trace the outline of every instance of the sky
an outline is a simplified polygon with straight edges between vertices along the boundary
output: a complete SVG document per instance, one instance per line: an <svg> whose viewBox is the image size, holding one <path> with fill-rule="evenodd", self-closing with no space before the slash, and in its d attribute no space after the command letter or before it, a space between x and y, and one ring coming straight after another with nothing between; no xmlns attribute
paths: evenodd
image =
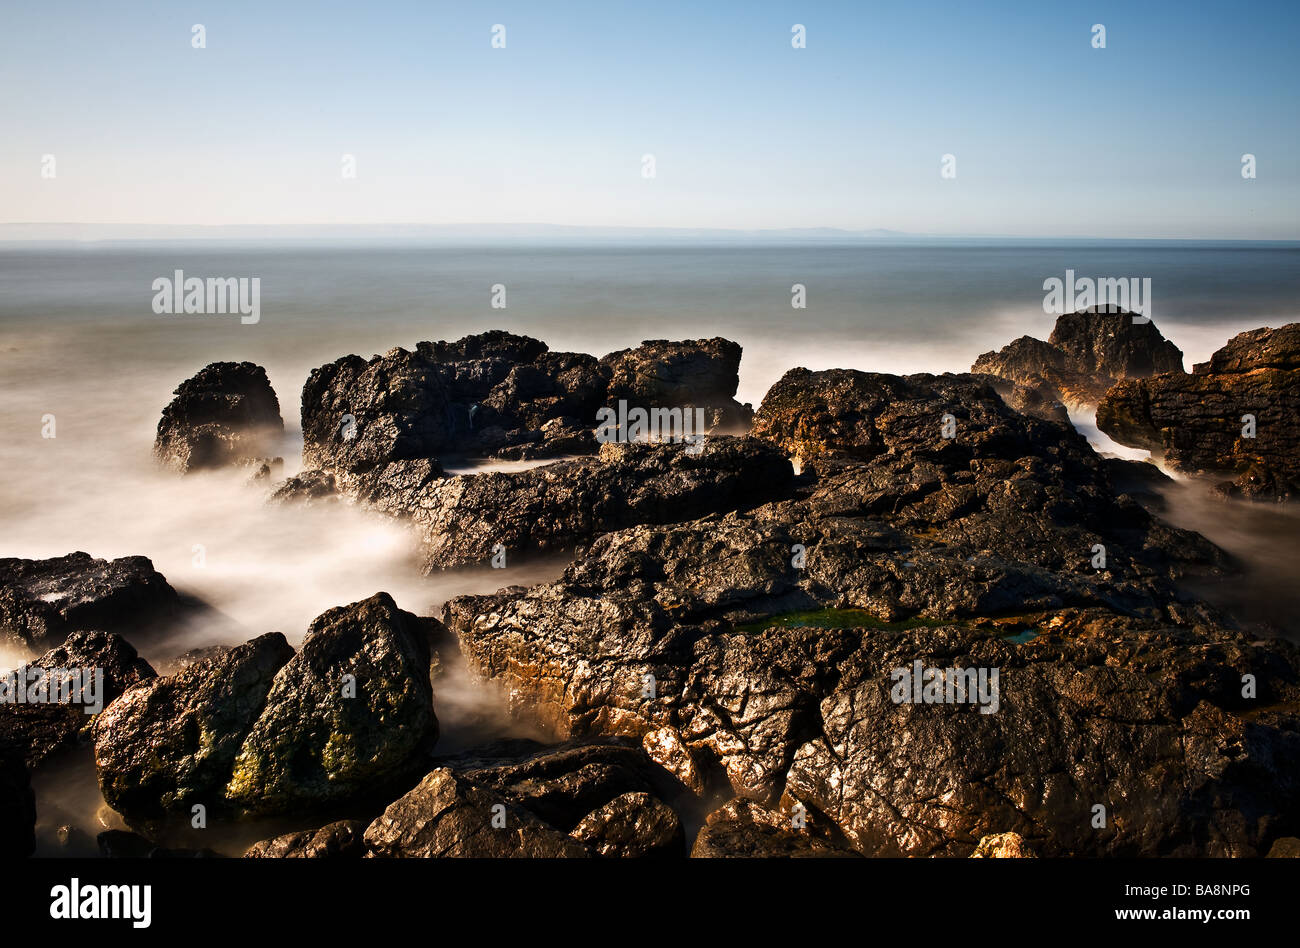
<svg viewBox="0 0 1300 948"><path fill-rule="evenodd" d="M932 234L1263 239L1300 239L1300 0L1209 3L1156 0L883 2L398 2L83 2L2 0L0 15L0 222L99 222L163 225L326 225L390 223L529 222L606 227L887 229ZM1242 155L1255 154L1257 178L1242 178ZM1093 24L1105 25L1106 47L1093 48ZM793 25L806 29L806 48L792 47ZM944 155L955 156L955 178L940 175ZM492 48L493 26L505 26L505 48ZM206 47L193 47L193 25L204 26ZM344 155L355 160L355 177L343 176Z"/></svg>

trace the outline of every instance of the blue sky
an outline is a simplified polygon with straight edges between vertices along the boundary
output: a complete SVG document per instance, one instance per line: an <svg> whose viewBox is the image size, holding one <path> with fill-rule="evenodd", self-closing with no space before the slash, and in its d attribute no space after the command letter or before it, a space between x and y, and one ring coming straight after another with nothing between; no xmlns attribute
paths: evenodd
<svg viewBox="0 0 1300 948"><path fill-rule="evenodd" d="M1300 239L1300 2L1099 2L715 3L159 2L11 2L0 13L0 221L231 224L534 222L600 226L885 228L924 233ZM1257 155L1258 178L1241 179L1241 154ZM956 179L939 177L942 155L956 155ZM1107 49L1091 47L1092 24L1106 25ZM807 49L791 48L791 25L807 28ZM491 49L491 27L505 24L507 48ZM207 48L191 47L191 25L206 26ZM356 179L340 175L343 154L356 156ZM45 154L56 156L56 178L39 175ZM655 155L656 178L642 178L641 158Z"/></svg>

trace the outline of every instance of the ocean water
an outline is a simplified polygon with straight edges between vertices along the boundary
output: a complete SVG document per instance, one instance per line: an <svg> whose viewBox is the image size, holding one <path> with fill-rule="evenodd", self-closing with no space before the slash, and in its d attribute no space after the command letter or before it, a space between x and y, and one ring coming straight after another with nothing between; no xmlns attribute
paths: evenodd
<svg viewBox="0 0 1300 948"><path fill-rule="evenodd" d="M286 475L300 465L299 392L310 369L347 353L366 355L498 327L539 337L555 348L602 354L649 339L727 336L744 346L739 399L758 405L766 389L790 367L848 367L887 372L965 371L977 355L1025 333L1046 338L1055 319L1042 310L1043 281L1051 276L1150 277L1153 319L1184 350L1188 369L1240 330L1300 320L1300 247L1292 245L1097 242L1070 244L980 241L888 244L530 246L516 242L347 245L175 241L0 246L0 548L0 556L46 557L81 549L98 556L148 555L177 588L209 601L226 621L222 630L186 629L183 645L279 629L294 641L323 609L386 589L406 608L426 614L450 594L496 588L502 573L421 577L412 565L410 536L401 527L354 510L286 510L270 507L236 475L175 478L155 469L149 451L159 414L179 382L213 360L251 360L266 366L284 413ZM261 278L261 320L245 326L236 315L156 315L151 282L178 269L188 276ZM806 309L791 308L791 286L806 286ZM506 308L490 305L495 284L506 286ZM42 437L46 415L54 415L56 438Z"/></svg>

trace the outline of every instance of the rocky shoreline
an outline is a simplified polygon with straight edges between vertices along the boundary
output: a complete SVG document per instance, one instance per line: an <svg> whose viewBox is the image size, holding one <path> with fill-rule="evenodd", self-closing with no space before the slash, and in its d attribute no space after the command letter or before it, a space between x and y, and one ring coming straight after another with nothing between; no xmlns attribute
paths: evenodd
<svg viewBox="0 0 1300 948"><path fill-rule="evenodd" d="M240 467L279 505L352 503L410 525L426 573L492 567L562 553L570 562L555 581L451 598L437 617L403 611L386 591L324 612L294 649L279 631L193 656L162 675L139 654L191 608L145 558L0 560L0 633L38 669L103 668L103 711L40 702L0 703L0 847L14 856L32 853L37 815L30 777L69 757L92 761L103 800L130 826L97 835L103 856L398 857L1262 856L1293 851L1300 820L1300 647L1190 591L1239 576L1243 565L1200 535L1163 522L1157 500L1165 475L1152 464L1100 456L1072 426L1066 409L1096 410L1098 427L1121 444L1153 451L1168 469L1210 479L1226 504L1293 499L1300 482L1300 325L1243 333L1187 374L1178 348L1132 314L1090 311L1063 315L1048 341L1021 338L960 374L910 375L791 368L755 408L735 402L742 349L730 340L654 341L603 356L553 352L542 341L498 331L319 366L302 387L303 472L278 482L279 401L258 365L216 362L180 385L159 424L154 456L172 472ZM440 755L440 656L453 653L550 740L505 739ZM674 425L699 408L708 430L639 443L599 436L598 412L618 404ZM206 828L275 826L284 830L234 850ZM529 463L520 470L446 474L466 458Z"/></svg>

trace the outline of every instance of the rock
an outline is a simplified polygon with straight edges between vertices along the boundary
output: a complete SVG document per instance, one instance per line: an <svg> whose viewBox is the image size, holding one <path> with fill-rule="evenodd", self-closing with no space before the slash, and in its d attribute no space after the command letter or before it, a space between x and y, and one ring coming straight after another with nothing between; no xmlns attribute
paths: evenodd
<svg viewBox="0 0 1300 948"><path fill-rule="evenodd" d="M317 502L332 502L338 500L337 484L333 475L320 470L308 470L277 485L271 497L272 501L281 502L291 501L308 505Z"/></svg>
<svg viewBox="0 0 1300 948"><path fill-rule="evenodd" d="M1095 309L1060 315L1047 343L1024 335L999 351L982 354L972 367L972 372L990 374L1023 385L1037 394L1032 397L1024 396L1032 409L1038 400L1058 400L1074 407L1095 406L1111 385L1120 380L1142 378L1161 373L1183 373L1182 352L1162 336L1153 322L1134 323L1134 315L1123 310L1101 311Z"/></svg>
<svg viewBox="0 0 1300 948"><path fill-rule="evenodd" d="M546 441L545 423L571 416L594 425L595 412L602 399L605 384L595 357L571 353L551 353L541 341L497 331L467 337L455 343L421 343L414 352L399 348L367 361L352 355L314 370L303 389L304 464L347 478L396 461L436 458L444 454L490 455L518 445Z"/></svg>
<svg viewBox="0 0 1300 948"><path fill-rule="evenodd" d="M22 756L0 748L0 858L25 858L32 855L35 849L35 836L36 808L28 771Z"/></svg>
<svg viewBox="0 0 1300 948"><path fill-rule="evenodd" d="M129 819L150 820L177 813L188 817L192 804L204 804L210 812L224 804L224 791L245 737L261 713L277 672L290 660L294 652L280 633L270 633L234 648L219 657L191 664L172 677L149 679L126 692L93 721L92 729L99 786L107 803Z"/></svg>
<svg viewBox="0 0 1300 948"><path fill-rule="evenodd" d="M315 619L296 655L280 633L267 634L217 656L189 664L173 676L149 681L130 689L97 718L93 726L97 771L104 800L130 820L146 821L187 814L193 804L202 803L212 812L267 815L310 812L408 787L438 733L429 680L429 624L397 608L386 592L366 600L330 610Z"/></svg>
<svg viewBox="0 0 1300 948"><path fill-rule="evenodd" d="M646 793L628 793L617 797L584 817L570 835L593 850L597 855L607 857L640 858L651 856L681 856L683 848L683 831L676 813L668 806Z"/></svg>
<svg viewBox="0 0 1300 948"><path fill-rule="evenodd" d="M177 617L182 607L176 593L147 557L137 556L111 560L98 560L81 551L61 557L42 560L0 559L0 638L36 651L54 648L75 631L115 632L132 638L149 633Z"/></svg>
<svg viewBox="0 0 1300 948"><path fill-rule="evenodd" d="M219 362L210 364L175 390L175 398L164 408L155 439L154 456L173 471L184 474L202 470L253 463L255 468L267 463L270 476L270 457L278 446L284 431L278 401L263 368L250 362Z"/></svg>
<svg viewBox="0 0 1300 948"><path fill-rule="evenodd" d="M636 348L612 352L601 359L601 365L609 374L607 404L613 405L623 399L631 407L699 407L705 409L709 426L719 426L732 433L746 429L752 417L752 411L733 400L740 381L738 371L742 350L737 343L716 337L691 341L648 340Z"/></svg>
<svg viewBox="0 0 1300 948"><path fill-rule="evenodd" d="M397 608L388 593L379 593L369 599L329 610L313 621L299 651L278 670L260 714L239 749L225 793L227 799L249 813L266 814L294 812L385 790L413 777L438 735L430 679L429 627L421 619Z"/></svg>
<svg viewBox="0 0 1300 948"><path fill-rule="evenodd" d="M412 492L392 491L374 506L382 511L411 517L421 531L423 553L427 570L489 562L501 546L508 558L564 550L588 541L601 532L640 523L666 523L749 506L785 494L793 477L790 463L776 450L756 440L718 437L697 448L678 444L608 444L597 458L564 462L517 472L498 472L458 476L435 481Z"/></svg>
<svg viewBox="0 0 1300 948"><path fill-rule="evenodd" d="M505 796L559 830L570 832L586 816L618 798L631 793L672 800L684 790L678 781L651 761L640 746L629 740L572 741L551 746L517 738L480 746L454 756L438 758L435 763L450 768L471 783Z"/></svg>
<svg viewBox="0 0 1300 948"><path fill-rule="evenodd" d="M1097 427L1119 443L1148 450L1176 470L1235 478L1221 493L1253 499L1285 500L1300 488L1300 322L1275 329L1260 329L1237 335L1205 363L1196 365L1192 375L1168 374L1120 382L1108 391L1097 410ZM1248 436L1252 418L1254 437Z"/></svg>
<svg viewBox="0 0 1300 948"><path fill-rule="evenodd" d="M361 858L365 853L364 835L367 824L356 820L341 820L317 829L286 834L256 843L245 852L244 858Z"/></svg>
<svg viewBox="0 0 1300 948"><path fill-rule="evenodd" d="M415 788L389 806L365 831L365 841L372 855L389 857L532 858L584 857L590 853L576 840L543 822L523 807L494 792L478 787L446 767L430 772Z"/></svg>
<svg viewBox="0 0 1300 948"><path fill-rule="evenodd" d="M804 831L793 829L791 818L749 800L735 799L710 814L696 838L690 854L692 858L853 858L859 855L854 851Z"/></svg>
<svg viewBox="0 0 1300 948"><path fill-rule="evenodd" d="M132 646L117 634L98 632L73 632L64 644L16 670L17 680L30 689L38 684L32 676L34 669L92 673L97 669L102 673L102 688L63 702L56 701L57 693L46 703L20 704L0 703L0 753L14 753L23 757L29 767L35 768L52 755L74 744L91 719L86 702L90 701L105 707L133 684L156 677L153 667L139 657Z"/></svg>
<svg viewBox="0 0 1300 948"><path fill-rule="evenodd" d="M647 731L642 737L642 745L648 757L677 778L687 790L697 795L702 795L706 788L705 778L700 765L684 743L680 734L672 727L661 727Z"/></svg>
<svg viewBox="0 0 1300 948"><path fill-rule="evenodd" d="M1033 854L1023 838L1018 833L1001 833L986 836L981 838L971 858L1033 858Z"/></svg>
<svg viewBox="0 0 1300 948"><path fill-rule="evenodd" d="M1017 832L1044 855L1249 855L1296 821L1286 800L1300 776L1300 723L1288 709L1300 684L1300 652L1283 641L1256 642L1179 587L1186 579L1228 574L1227 558L1202 537L1163 524L1116 487L1123 474L1148 476L1104 461L1071 429L1012 411L986 381L968 376L894 376L795 370L779 381L757 414L755 432L808 461L787 498L689 522L638 525L601 534L583 549L558 581L449 600L443 612L471 670L506 687L513 707L567 737L625 736L643 741L674 772L686 753L704 794L730 792L769 808L797 800L827 841L871 855L970 855L985 835ZM895 703L890 693L894 673L921 660L926 667L1000 669L1000 710L986 715L973 706ZM751 813L733 848L788 845L784 827L750 828ZM1095 802L1114 816L1105 834L1090 826ZM1258 679L1258 703L1240 696L1246 673ZM941 436L943 414L957 420L957 438ZM695 849L709 852L712 830Z"/></svg>
<svg viewBox="0 0 1300 948"><path fill-rule="evenodd" d="M1300 858L1300 838L1294 837L1284 837L1275 840L1268 852L1267 858Z"/></svg>

